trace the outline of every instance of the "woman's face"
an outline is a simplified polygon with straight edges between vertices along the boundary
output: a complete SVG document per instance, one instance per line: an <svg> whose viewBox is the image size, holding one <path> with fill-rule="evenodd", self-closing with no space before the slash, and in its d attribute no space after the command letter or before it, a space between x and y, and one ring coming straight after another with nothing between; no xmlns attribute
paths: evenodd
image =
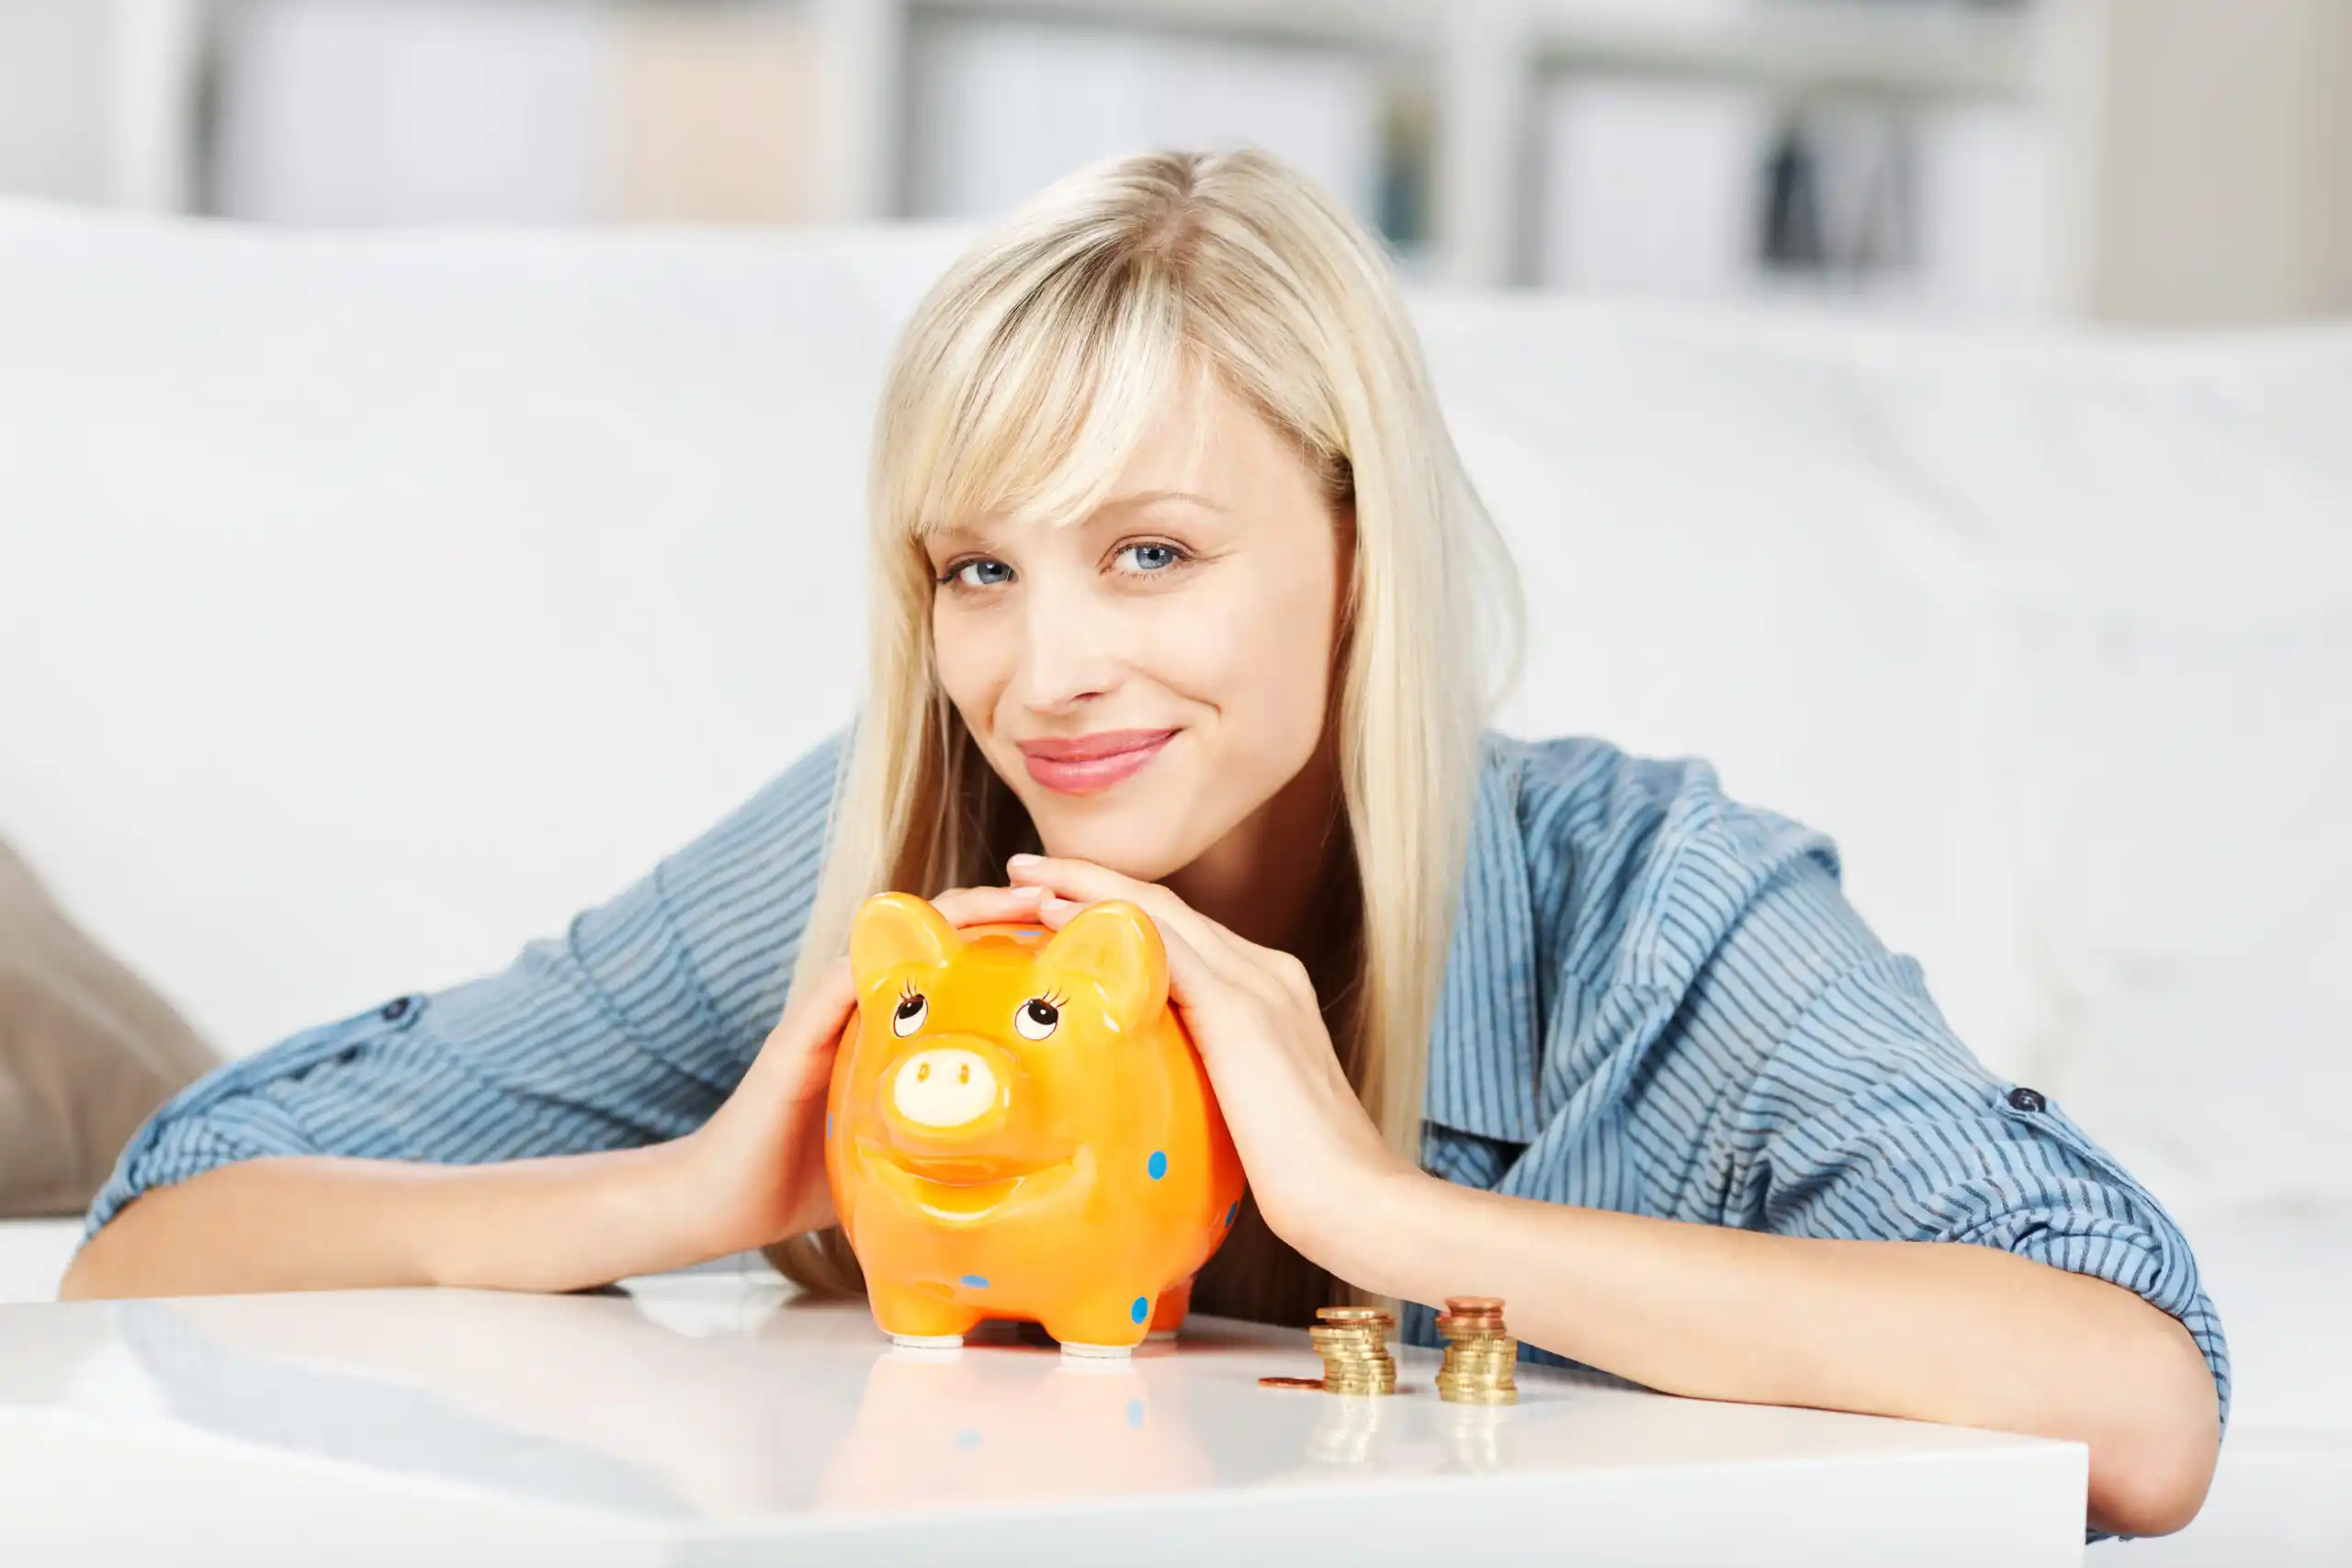
<svg viewBox="0 0 2352 1568"><path fill-rule="evenodd" d="M1083 858L1145 880L1165 880L1251 821L1310 762L1324 730L1340 585L1340 542L1313 472L1296 451L1209 378L1193 396L1179 388L1102 508L1068 525L984 519L926 540L934 577L933 627L941 681L984 754L1028 809L1047 854Z"/></svg>

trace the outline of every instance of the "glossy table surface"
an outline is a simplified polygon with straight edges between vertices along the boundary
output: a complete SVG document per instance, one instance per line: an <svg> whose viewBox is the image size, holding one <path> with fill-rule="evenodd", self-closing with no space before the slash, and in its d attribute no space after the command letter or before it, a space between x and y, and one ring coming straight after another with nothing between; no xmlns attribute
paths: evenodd
<svg viewBox="0 0 2352 1568"><path fill-rule="evenodd" d="M0 1306L0 1561L25 1562L1422 1562L1470 1551L1495 1561L2058 1563L2080 1562L2086 1450L2075 1445L1907 1422L1668 1398L1600 1377L1521 1364L1516 1406L1456 1406L1434 1395L1435 1353L1398 1346L1399 1393L1372 1400L1260 1388L1260 1375L1316 1372L1304 1334L1206 1318L1124 1360L1081 1359L1008 1331L947 1352L893 1348L858 1304L799 1302L772 1276L739 1269L629 1280L622 1292L563 1296L401 1291Z"/></svg>

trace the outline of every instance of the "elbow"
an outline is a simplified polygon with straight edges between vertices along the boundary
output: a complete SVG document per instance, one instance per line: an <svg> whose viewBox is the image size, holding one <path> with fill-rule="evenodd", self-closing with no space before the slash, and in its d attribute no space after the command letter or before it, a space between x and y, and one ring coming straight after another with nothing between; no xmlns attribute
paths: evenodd
<svg viewBox="0 0 2352 1568"><path fill-rule="evenodd" d="M92 1259L89 1243L85 1243L71 1261L58 1286L57 1300L62 1302L102 1299L110 1294L98 1277L100 1270Z"/></svg>
<svg viewBox="0 0 2352 1568"><path fill-rule="evenodd" d="M58 1286L57 1298L60 1302L112 1299L127 1294L110 1264L111 1248L100 1246L108 1234L103 1229L83 1245L69 1265Z"/></svg>
<svg viewBox="0 0 2352 1568"><path fill-rule="evenodd" d="M125 1221L141 1201L136 1196L110 1217L106 1224L84 1241L70 1262L59 1284L57 1298L61 1302L109 1299L139 1293L126 1285L119 1264L126 1242Z"/></svg>
<svg viewBox="0 0 2352 1568"><path fill-rule="evenodd" d="M2123 1536L2167 1535L2187 1526L2200 1509L2213 1476L2218 1450L2217 1433L2209 1423L2200 1438L2186 1432L2158 1435L2135 1445L2132 1454L2113 1454L2102 1470L2100 1457L2095 1451L2087 1517L2094 1528Z"/></svg>
<svg viewBox="0 0 2352 1568"><path fill-rule="evenodd" d="M2128 1536L2165 1535L2181 1529L2194 1519L2207 1496L2216 1468L2220 1441L2218 1394L2211 1371L2185 1328L2167 1315L2163 1321L2170 1335L2148 1352L2145 1377L2109 1441L2092 1444L2088 1504L2089 1523L2096 1529Z"/></svg>

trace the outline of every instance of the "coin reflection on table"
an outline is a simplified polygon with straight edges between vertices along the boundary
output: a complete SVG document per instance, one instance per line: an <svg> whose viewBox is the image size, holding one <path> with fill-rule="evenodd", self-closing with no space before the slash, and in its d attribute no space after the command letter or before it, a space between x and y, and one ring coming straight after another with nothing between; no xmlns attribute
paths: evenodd
<svg viewBox="0 0 2352 1568"><path fill-rule="evenodd" d="M1375 1461L1382 1453L1384 1430L1391 1422L1392 1399L1351 1396L1323 1399L1321 1414L1306 1442L1306 1456L1313 1463L1326 1465L1364 1465Z"/></svg>
<svg viewBox="0 0 2352 1568"><path fill-rule="evenodd" d="M814 1505L822 1511L862 1511L1165 1491L1200 1486L1213 1480L1211 1464L1190 1431L1174 1375L1155 1375L1152 1358L1075 1358L1049 1348L1008 1345L931 1350L899 1347L876 1350L853 1427L823 1467Z"/></svg>
<svg viewBox="0 0 2352 1568"><path fill-rule="evenodd" d="M1514 1415L1513 1407L1495 1404L1468 1404L1439 1402L1434 1404L1434 1420L1442 1453L1441 1473L1471 1472L1502 1468L1510 1461L1509 1426Z"/></svg>

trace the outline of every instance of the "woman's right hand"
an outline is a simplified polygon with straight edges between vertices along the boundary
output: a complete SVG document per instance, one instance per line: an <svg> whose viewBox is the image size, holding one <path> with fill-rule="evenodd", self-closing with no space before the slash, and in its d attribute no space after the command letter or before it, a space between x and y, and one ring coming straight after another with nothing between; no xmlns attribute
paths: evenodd
<svg viewBox="0 0 2352 1568"><path fill-rule="evenodd" d="M813 983L796 990L737 1088L706 1124L679 1142L686 1174L684 1201L695 1207L690 1223L712 1257L751 1249L830 1225L835 1218L824 1161L823 1122L836 1047L856 999L848 960L844 954L822 970ZM957 927L1038 920L1038 888L976 887L944 891L931 901Z"/></svg>

